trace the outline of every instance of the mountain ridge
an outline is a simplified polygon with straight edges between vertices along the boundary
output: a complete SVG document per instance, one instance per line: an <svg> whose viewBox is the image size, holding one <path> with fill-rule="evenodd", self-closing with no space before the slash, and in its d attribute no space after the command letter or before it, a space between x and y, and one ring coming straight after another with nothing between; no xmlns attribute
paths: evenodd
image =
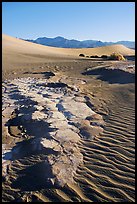
<svg viewBox="0 0 137 204"><path fill-rule="evenodd" d="M44 37L40 37L34 40L30 39L24 39L20 38L20 39L31 42L38 44L49 46L55 47L66 48L93 48L105 46L116 44L121 44L129 48L135 49L135 42L133 41L122 41L112 42L105 42L98 40L81 40L83 41L72 39L70 40L66 38L59 36L52 38Z"/></svg>

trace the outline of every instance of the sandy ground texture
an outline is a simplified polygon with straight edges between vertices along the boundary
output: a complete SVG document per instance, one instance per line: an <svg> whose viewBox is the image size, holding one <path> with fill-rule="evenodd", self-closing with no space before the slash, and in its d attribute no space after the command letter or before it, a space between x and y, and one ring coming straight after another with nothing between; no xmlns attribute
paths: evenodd
<svg viewBox="0 0 137 204"><path fill-rule="evenodd" d="M2 200L6 202L64 202L68 201L73 202L135 202L135 89L134 85L135 79L135 64L134 59L123 62L113 61L106 61L94 59L80 59L75 56L71 56L61 51L55 52L54 48L46 48L16 39L4 35L3 46L3 66L2 101L2 159L3 163ZM133 55L133 53L127 53L128 56Z"/></svg>

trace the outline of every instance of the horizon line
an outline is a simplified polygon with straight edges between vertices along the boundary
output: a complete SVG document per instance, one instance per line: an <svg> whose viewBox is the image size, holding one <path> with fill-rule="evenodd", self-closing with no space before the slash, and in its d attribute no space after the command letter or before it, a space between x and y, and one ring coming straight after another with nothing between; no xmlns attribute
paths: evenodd
<svg viewBox="0 0 137 204"><path fill-rule="evenodd" d="M35 38L25 38L14 36L4 33L1 33L15 38L21 39L24 40L22 39L27 40L35 40L39 38L45 38L43 37L48 38L54 38L52 39L59 37L69 40L71 40L82 41L80 42L85 41L91 40L96 41L107 42L111 42L115 43L121 41L126 41L135 42L135 40L123 40L111 41L113 40L109 41L105 41L98 39L100 40L94 39L87 39L81 40L72 38L70 39L63 36L57 35L59 36L52 37L42 36Z"/></svg>

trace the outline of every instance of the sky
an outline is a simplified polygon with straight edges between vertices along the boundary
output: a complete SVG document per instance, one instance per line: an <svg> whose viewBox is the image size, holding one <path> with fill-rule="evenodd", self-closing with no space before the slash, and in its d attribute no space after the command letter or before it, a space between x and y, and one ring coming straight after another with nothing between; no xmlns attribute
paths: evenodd
<svg viewBox="0 0 137 204"><path fill-rule="evenodd" d="M135 41L135 2L2 2L2 33L15 37L19 38L28 39L35 39L39 37L55 37L60 36L64 37L68 39L85 40L92 40L111 41L115 42L117 41L124 40Z"/></svg>

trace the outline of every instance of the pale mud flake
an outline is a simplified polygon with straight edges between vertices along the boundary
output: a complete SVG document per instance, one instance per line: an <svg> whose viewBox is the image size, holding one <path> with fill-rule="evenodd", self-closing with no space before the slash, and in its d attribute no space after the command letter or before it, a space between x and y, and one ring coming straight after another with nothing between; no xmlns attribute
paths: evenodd
<svg viewBox="0 0 137 204"><path fill-rule="evenodd" d="M28 129L25 134L29 136L34 138L29 142L22 138L19 148L17 144L7 151L9 156L5 157L5 161L10 163L12 157L13 160L19 157L20 153L25 156L25 151L23 139L26 143L26 150L29 152L26 154L36 154L40 151L47 156L44 162L46 167L45 170L45 175L42 176L46 183L46 179L47 180L60 186L64 186L65 184L74 182L73 178L78 167L83 161L83 157L78 146L79 141L83 138L83 134L86 138L86 134L90 135L90 139L93 139L93 134L96 134L103 130L99 127L99 123L94 123L94 127L89 125L93 118L88 118L96 113L88 107L86 103L86 99L80 95L76 96L76 92L78 92L77 87L71 88L66 84L57 82L51 83L47 83L50 81L43 79L37 79L28 77L28 78L15 79L7 83L9 84L11 83L14 91L19 93L15 95L10 93L10 86L6 94L5 102L9 101L13 105L10 107L5 107L3 113L7 119L9 119L13 111L18 110L18 115L16 115L16 121L20 118L20 124L22 121L22 127ZM51 174L46 174L47 168L50 169ZM14 150L14 159L13 156L13 152L12 150L17 148L18 150L16 153ZM83 119L85 122L83 127L82 123ZM18 128L12 127L13 131ZM8 127L10 130L11 126L9 123ZM18 97L22 98L19 102ZM4 125L6 120L3 120ZM24 150L20 152L22 148Z"/></svg>

